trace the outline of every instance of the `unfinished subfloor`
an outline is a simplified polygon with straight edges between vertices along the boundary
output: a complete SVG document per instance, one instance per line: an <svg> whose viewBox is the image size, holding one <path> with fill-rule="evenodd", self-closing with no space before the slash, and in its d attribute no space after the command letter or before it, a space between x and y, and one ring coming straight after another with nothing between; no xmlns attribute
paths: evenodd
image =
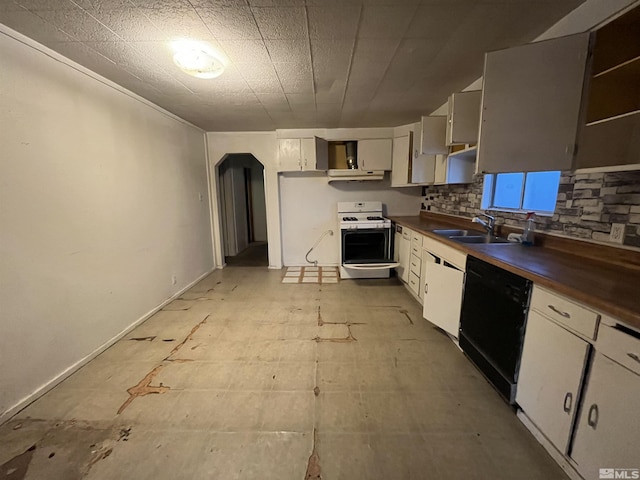
<svg viewBox="0 0 640 480"><path fill-rule="evenodd" d="M281 283L282 272L259 268L237 267L215 272L0 428L0 478L54 479L275 479L279 480L328 479L562 479L567 478L485 380L450 340L422 318L420 306L396 280L350 280L328 285Z"/></svg>

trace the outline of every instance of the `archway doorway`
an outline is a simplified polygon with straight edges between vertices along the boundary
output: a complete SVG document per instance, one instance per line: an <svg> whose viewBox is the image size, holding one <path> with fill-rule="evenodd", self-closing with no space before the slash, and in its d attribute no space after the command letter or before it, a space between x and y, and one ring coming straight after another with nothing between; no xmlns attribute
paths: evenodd
<svg viewBox="0 0 640 480"><path fill-rule="evenodd" d="M228 266L268 266L268 255L266 210L264 178L264 167L252 154L228 154L218 167L218 177L220 189L220 215L222 226L222 239L225 261Z"/></svg>

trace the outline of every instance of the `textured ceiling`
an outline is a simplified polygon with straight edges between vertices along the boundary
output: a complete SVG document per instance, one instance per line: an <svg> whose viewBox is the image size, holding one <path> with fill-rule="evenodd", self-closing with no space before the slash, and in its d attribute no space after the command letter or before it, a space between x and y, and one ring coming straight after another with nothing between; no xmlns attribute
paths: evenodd
<svg viewBox="0 0 640 480"><path fill-rule="evenodd" d="M484 52L529 42L585 0L0 0L0 22L18 31L208 131L272 130L282 128L394 126L413 122L443 104L450 93L460 90L482 75ZM195 79L175 68L167 41L179 38L206 40L228 58L229 66L221 77L211 80Z"/></svg>

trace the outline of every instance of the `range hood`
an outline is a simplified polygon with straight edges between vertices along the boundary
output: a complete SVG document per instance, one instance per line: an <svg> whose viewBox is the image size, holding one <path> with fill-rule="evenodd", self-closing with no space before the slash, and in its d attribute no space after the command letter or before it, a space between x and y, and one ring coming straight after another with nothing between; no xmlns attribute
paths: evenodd
<svg viewBox="0 0 640 480"><path fill-rule="evenodd" d="M384 170L375 170L345 169L328 169L328 181L329 183L337 181L360 181L375 180L379 181L384 179Z"/></svg>

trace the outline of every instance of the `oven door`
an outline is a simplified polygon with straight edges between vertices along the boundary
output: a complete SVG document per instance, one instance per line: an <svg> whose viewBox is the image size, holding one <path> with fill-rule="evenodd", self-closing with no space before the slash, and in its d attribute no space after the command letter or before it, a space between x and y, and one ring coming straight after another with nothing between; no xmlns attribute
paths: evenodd
<svg viewBox="0 0 640 480"><path fill-rule="evenodd" d="M391 254L392 250L390 228L380 228L378 229L342 229L341 234L342 238L341 242L342 250L342 267L355 270L383 270L397 267L398 263L393 261Z"/></svg>

